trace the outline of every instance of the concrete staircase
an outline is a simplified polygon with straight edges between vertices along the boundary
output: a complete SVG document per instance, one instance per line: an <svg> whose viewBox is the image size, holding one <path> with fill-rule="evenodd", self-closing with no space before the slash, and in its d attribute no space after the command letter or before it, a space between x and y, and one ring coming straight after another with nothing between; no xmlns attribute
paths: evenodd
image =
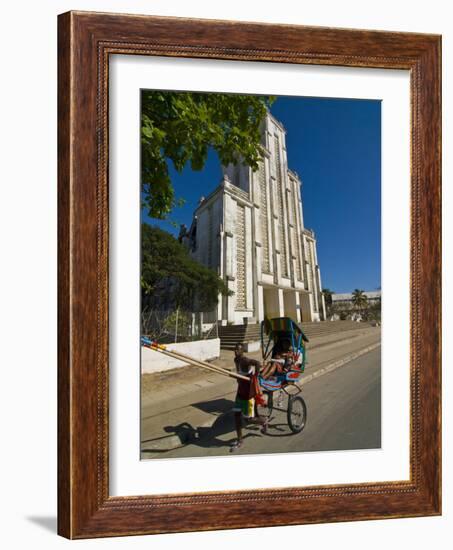
<svg viewBox="0 0 453 550"><path fill-rule="evenodd" d="M317 322L301 323L302 330L309 339L324 336L335 333L358 330L372 326L371 323L363 322L357 322L346 320L344 321L333 321Z"/></svg>
<svg viewBox="0 0 453 550"><path fill-rule="evenodd" d="M260 324L251 324L247 325L235 325L219 326L219 337L221 341L221 349L233 350L237 343L241 343L245 344L251 342L255 342L260 340ZM301 326L308 339L325 336L336 333L350 331L354 331L370 327L371 323L362 322L360 323L352 321L327 321L323 322L316 322L302 323Z"/></svg>
<svg viewBox="0 0 453 550"><path fill-rule="evenodd" d="M246 325L235 325L219 326L218 329L219 337L221 341L221 349L233 350L237 343L246 343L259 341L261 337L260 334L260 324L250 324Z"/></svg>

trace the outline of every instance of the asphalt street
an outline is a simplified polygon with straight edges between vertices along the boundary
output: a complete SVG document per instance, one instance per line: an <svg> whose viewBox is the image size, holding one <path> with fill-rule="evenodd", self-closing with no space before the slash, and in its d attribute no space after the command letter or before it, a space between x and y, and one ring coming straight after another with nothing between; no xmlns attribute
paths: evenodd
<svg viewBox="0 0 453 550"><path fill-rule="evenodd" d="M304 430L298 434L293 434L288 428L284 402L281 409L275 408L272 414L267 435L263 435L257 426L250 425L244 428L244 446L233 454L260 454L265 453L367 449L381 448L381 367L380 346L346 365L303 386L302 394L307 406L307 421ZM233 416L231 413L219 417L212 427L201 431L200 438L182 447L161 453L158 458L168 458L230 455L230 445L235 439Z"/></svg>

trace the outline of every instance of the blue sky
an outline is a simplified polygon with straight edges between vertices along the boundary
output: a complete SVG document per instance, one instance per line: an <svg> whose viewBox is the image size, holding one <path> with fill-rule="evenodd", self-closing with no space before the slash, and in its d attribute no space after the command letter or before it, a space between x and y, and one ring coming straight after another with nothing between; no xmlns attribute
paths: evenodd
<svg viewBox="0 0 453 550"><path fill-rule="evenodd" d="M317 238L318 261L320 266L323 287L338 293L350 292L356 288L374 291L381 283L381 101L346 99L286 97L278 97L271 107L272 114L282 122L287 132L286 142L289 168L297 172L302 180L302 195L305 227L314 230ZM216 153L211 151L204 169L196 173L187 166L180 175L170 166L170 171L176 195L186 200L184 206L175 209L170 218L175 222L190 225L193 212L201 196L206 196L217 187L221 178L221 167ZM144 214L143 220L177 235L178 231L170 222L151 219Z"/></svg>

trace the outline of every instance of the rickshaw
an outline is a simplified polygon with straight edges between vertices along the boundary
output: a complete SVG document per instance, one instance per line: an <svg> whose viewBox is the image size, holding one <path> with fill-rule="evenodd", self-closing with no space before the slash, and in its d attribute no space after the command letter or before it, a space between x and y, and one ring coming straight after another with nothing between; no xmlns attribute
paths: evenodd
<svg viewBox="0 0 453 550"><path fill-rule="evenodd" d="M287 399L286 413L288 425L293 433L300 433L305 427L307 416L307 408L304 400L300 394L301 390L297 383L305 370L306 354L305 342L309 341L299 326L290 317L278 317L280 318L265 319L261 324L261 344L263 363L274 364L275 368L273 374L269 377L258 376L259 385L265 397L265 405L258 405L258 411L260 415L269 418L275 408L282 411L283 400ZM277 403L275 403L274 395L277 395Z"/></svg>

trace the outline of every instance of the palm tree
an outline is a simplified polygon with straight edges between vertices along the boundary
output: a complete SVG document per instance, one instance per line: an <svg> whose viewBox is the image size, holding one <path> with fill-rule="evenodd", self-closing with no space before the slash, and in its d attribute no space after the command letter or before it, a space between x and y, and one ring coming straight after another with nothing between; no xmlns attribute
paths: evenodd
<svg viewBox="0 0 453 550"><path fill-rule="evenodd" d="M362 310L367 304L367 297L364 292L364 291L359 289L355 289L352 293L352 302L355 307L359 309L360 313Z"/></svg>

